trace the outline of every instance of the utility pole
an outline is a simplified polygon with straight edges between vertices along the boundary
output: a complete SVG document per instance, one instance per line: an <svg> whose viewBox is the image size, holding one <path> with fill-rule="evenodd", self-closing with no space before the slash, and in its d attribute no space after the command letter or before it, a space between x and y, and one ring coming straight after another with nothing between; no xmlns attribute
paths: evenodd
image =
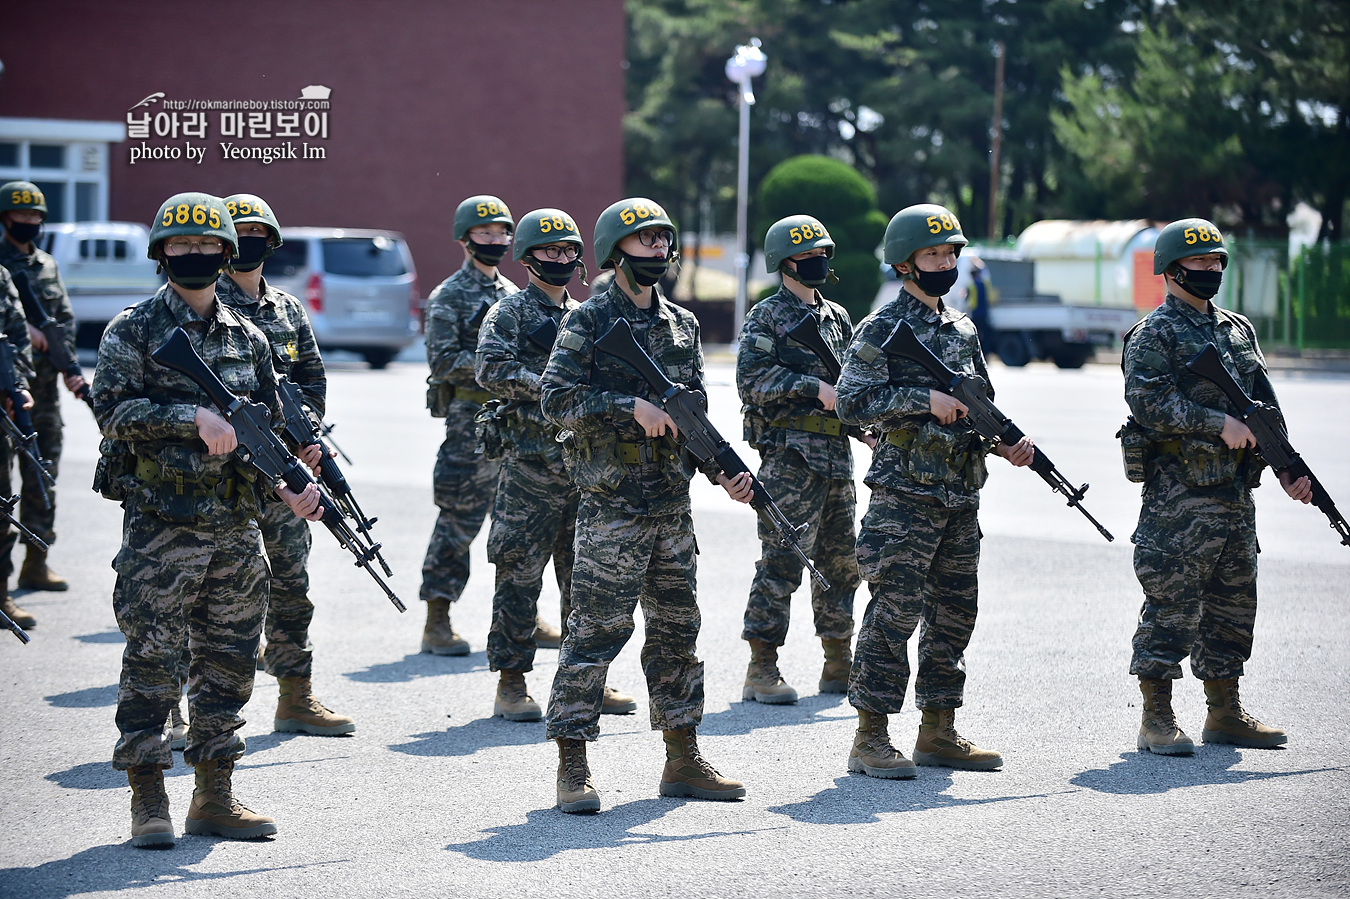
<svg viewBox="0 0 1350 899"><path fill-rule="evenodd" d="M997 239L998 202L1001 180L1001 148L1004 86L1005 76L1005 44L1001 40L995 44L995 65L994 108L992 126L992 142L990 160L990 177L987 231L990 242Z"/></svg>

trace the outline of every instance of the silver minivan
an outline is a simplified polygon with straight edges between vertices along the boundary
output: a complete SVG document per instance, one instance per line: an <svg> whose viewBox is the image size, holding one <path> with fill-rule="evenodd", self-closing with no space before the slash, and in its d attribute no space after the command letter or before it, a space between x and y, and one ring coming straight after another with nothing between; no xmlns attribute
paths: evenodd
<svg viewBox="0 0 1350 899"><path fill-rule="evenodd" d="M402 235L391 231L288 226L283 232L284 243L264 262L263 274L268 283L299 298L309 316L320 350L347 350L363 356L373 369L384 368L400 351L411 344L419 335L421 298L412 257Z"/></svg>

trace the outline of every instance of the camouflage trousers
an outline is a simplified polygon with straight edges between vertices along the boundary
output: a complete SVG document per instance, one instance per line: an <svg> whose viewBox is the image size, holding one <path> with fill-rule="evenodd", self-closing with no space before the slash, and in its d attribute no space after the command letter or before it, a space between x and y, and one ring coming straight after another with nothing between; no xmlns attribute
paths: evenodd
<svg viewBox="0 0 1350 899"><path fill-rule="evenodd" d="M536 648L535 630L544 569L551 556L564 608L568 608L573 562L575 526L579 495L560 459L551 463L543 457L508 454L502 465L487 544L488 557L496 567L496 582L487 647L487 657L491 670L532 671Z"/></svg>
<svg viewBox="0 0 1350 899"><path fill-rule="evenodd" d="M977 616L977 575L980 541L976 509L950 509L933 498L875 487L870 505L862 523L857 546L859 572L868 581L872 595L862 620L848 690L850 704L858 709L887 715L901 710L910 675L907 642L921 619L914 704L922 710L961 707L965 677L964 652L970 640Z"/></svg>
<svg viewBox="0 0 1350 899"><path fill-rule="evenodd" d="M64 389L55 371L45 362L39 366L39 373L32 383L35 403L31 415L39 449L43 459L50 463L48 469L55 480L58 476L60 459L63 448L63 420L61 416L59 390ZM43 483L30 464L20 456L21 486L19 512L19 520L47 544L55 542L56 487ZM43 502L43 489L49 501L45 509Z"/></svg>
<svg viewBox="0 0 1350 899"><path fill-rule="evenodd" d="M189 766L206 760L241 757L246 745L236 732L245 722L239 713L252 695L257 647L268 598L269 572L260 531L255 523L206 527L167 523L153 515L133 509L125 513L123 546L112 563L117 575L113 598L114 613L126 640L119 687L116 720L120 735L113 753L113 766L118 769L147 765L172 767L172 754L164 732L166 718L182 692L179 669L184 645L188 648L189 660L187 688L190 726L184 760Z"/></svg>
<svg viewBox="0 0 1350 899"><path fill-rule="evenodd" d="M853 480L824 478L812 472L799 452L791 449L775 449L764 452L758 477L791 522L808 526L799 539L802 548L832 587L824 591L813 579L810 586L816 636L828 639L852 638L854 594L859 581L855 551L854 521L856 501ZM779 647L786 642L792 596L801 583L804 566L791 549L781 544L777 531L760 519L757 528L763 551L751 586L742 635L743 640L759 639Z"/></svg>
<svg viewBox="0 0 1350 899"><path fill-rule="evenodd" d="M635 631L634 612L641 603L646 636L640 658L649 690L651 728L659 730L695 727L701 722L704 697L704 672L694 652L701 619L696 597L696 545L690 513L637 517L613 510L603 496L583 490L578 507L576 549L571 598L572 608L549 701L546 738L596 740L608 667Z"/></svg>
<svg viewBox="0 0 1350 899"><path fill-rule="evenodd" d="M1133 536L1135 570L1145 596L1133 642L1130 674L1153 679L1176 679L1182 677L1180 661L1190 655L1193 675L1201 680L1240 677L1251 654L1257 606L1256 580L1258 552L1254 504L1247 490L1237 499L1218 499L1197 495L1193 490L1162 474L1145 488L1139 523Z"/></svg>
<svg viewBox="0 0 1350 899"><path fill-rule="evenodd" d="M312 539L309 522L296 516L286 504L269 497L263 504L259 522L271 570L270 596L264 627L266 646L263 656L265 671L275 677L309 677L312 671L312 645L309 640L308 630L314 616L314 606L308 596L309 582L307 568Z"/></svg>
<svg viewBox="0 0 1350 899"><path fill-rule="evenodd" d="M500 462L474 454L476 440L472 415L462 414L467 403L453 402L447 420L447 435L438 452L433 475L433 493L435 502L440 511L430 539L422 570L423 577L420 593L421 600L458 600L468 580L470 561L469 550L492 505L499 476Z"/></svg>
<svg viewBox="0 0 1350 899"><path fill-rule="evenodd" d="M18 539L18 532L6 519L0 519L0 574L7 584L14 571L14 564L12 558L12 550ZM8 438L0 437L0 492L6 500L12 495L12 471L14 458L19 455L10 445Z"/></svg>

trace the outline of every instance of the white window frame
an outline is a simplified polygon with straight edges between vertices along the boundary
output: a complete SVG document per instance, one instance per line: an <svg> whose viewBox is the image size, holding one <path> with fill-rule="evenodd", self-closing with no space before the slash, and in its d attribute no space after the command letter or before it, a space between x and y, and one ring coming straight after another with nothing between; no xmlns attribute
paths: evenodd
<svg viewBox="0 0 1350 899"><path fill-rule="evenodd" d="M18 118L0 117L0 142L18 144L19 154L17 166L0 166L0 183L16 180L61 182L66 185L63 208L49 210L49 221L75 222L77 184L94 184L94 200L90 215L82 220L103 221L109 217L110 143L126 141L126 124L121 122ZM66 148L64 168L35 168L30 165L30 147L34 144L62 145Z"/></svg>

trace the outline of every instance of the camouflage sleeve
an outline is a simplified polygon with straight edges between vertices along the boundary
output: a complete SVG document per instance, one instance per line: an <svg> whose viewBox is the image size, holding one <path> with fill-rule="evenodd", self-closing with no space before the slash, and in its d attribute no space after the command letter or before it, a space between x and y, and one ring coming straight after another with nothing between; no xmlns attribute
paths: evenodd
<svg viewBox="0 0 1350 899"><path fill-rule="evenodd" d="M198 436L195 420L197 405L185 403L156 404L147 395L145 380L145 361L148 356L146 336L128 311L124 311L110 323L99 346L98 357L90 394L96 418L104 437L134 442L160 439L189 440Z"/></svg>
<svg viewBox="0 0 1350 899"><path fill-rule="evenodd" d="M517 353L520 325L516 312L503 301L494 306L486 315L480 329L475 364L475 376L478 384L497 397L524 402L538 402L540 398L540 377L519 360Z"/></svg>
<svg viewBox="0 0 1350 899"><path fill-rule="evenodd" d="M694 340L695 353L694 366L694 382L690 387L704 394L706 406L705 361L701 341L701 330L697 319L691 315ZM713 484L718 484L717 477L723 471L714 459L702 462L686 450L685 451L697 469Z"/></svg>
<svg viewBox="0 0 1350 899"><path fill-rule="evenodd" d="M930 408L928 388L898 386L890 384L888 358L880 348L893 323L879 316L873 316L865 320L854 335L842 361L840 378L837 388L836 414L846 424L868 427L876 424L893 425L903 418L925 414Z"/></svg>
<svg viewBox="0 0 1350 899"><path fill-rule="evenodd" d="M582 431L594 431L608 421L633 419L636 402L636 397L615 394L591 386L590 379L596 333L594 310L585 304L565 316L541 381L541 408L546 418L561 428ZM696 365L701 375L702 362L700 349Z"/></svg>
<svg viewBox="0 0 1350 899"><path fill-rule="evenodd" d="M1204 407L1192 401L1179 388L1177 372L1173 368L1171 344L1175 344L1175 338L1165 332L1165 325L1145 323L1129 341L1124 353L1125 399L1135 420L1148 429L1163 434L1189 434L1219 438L1227 415L1223 410Z"/></svg>
<svg viewBox="0 0 1350 899"><path fill-rule="evenodd" d="M250 322L245 322L254 350L259 387L250 397L254 401L263 404L268 410L271 417L272 429L279 434L283 433L285 426L284 412L281 407L277 388L278 378L273 362L270 342L262 331Z"/></svg>
<svg viewBox="0 0 1350 899"><path fill-rule="evenodd" d="M429 298L426 313L426 351L432 379L438 381L447 381L455 366L455 357L459 354L460 334L460 322L457 308L446 285L442 284Z"/></svg>
<svg viewBox="0 0 1350 899"><path fill-rule="evenodd" d="M321 418L326 414L326 372L311 323L297 300L291 298L287 304L296 322L297 359L290 369L289 377L301 390L305 400Z"/></svg>
<svg viewBox="0 0 1350 899"><path fill-rule="evenodd" d="M15 366L14 376L16 387L25 391L30 389L30 381L35 375L26 320L23 314L17 291L7 270L0 268L0 282L4 290L3 307L0 311L0 329L15 351Z"/></svg>
<svg viewBox="0 0 1350 899"><path fill-rule="evenodd" d="M800 397L813 398L819 395L820 380L813 375L799 373L779 363L777 355L777 328L772 312L761 303L755 306L747 317L742 330L737 356L736 377L741 402L755 406L765 406L780 400Z"/></svg>
<svg viewBox="0 0 1350 899"><path fill-rule="evenodd" d="M61 323L64 334L64 341L74 359L77 351L75 339L76 335L75 317L68 292L54 262L51 267L55 270L54 282L59 290L59 294L51 304L50 314L52 318Z"/></svg>

